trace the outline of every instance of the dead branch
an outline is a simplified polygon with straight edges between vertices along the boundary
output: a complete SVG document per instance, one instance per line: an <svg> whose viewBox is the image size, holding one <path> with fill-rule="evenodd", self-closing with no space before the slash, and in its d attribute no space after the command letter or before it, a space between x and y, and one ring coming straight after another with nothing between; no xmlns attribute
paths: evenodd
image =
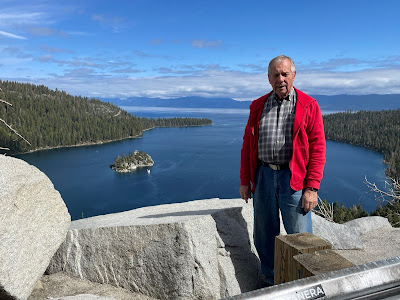
<svg viewBox="0 0 400 300"><path fill-rule="evenodd" d="M4 100L0 99L0 102L4 103L8 105L12 106L12 104Z"/></svg>
<svg viewBox="0 0 400 300"><path fill-rule="evenodd" d="M329 204L328 202L323 202L319 196L318 197L318 201L317 205L313 210L313 212L319 215L327 220L327 221L334 222L333 215L333 204Z"/></svg>
<svg viewBox="0 0 400 300"><path fill-rule="evenodd" d="M380 199L381 203L385 203L385 202L391 205L395 208L392 213L398 216L400 216L400 211L396 208L395 203L400 201L400 184L399 180L396 180L392 178L389 178L391 182L385 181L385 190L379 189L375 183L373 183L369 182L365 176L365 181L364 183L368 186L370 190L376 193L375 198ZM400 222L396 222L398 223L392 223L392 226L398 227L398 226Z"/></svg>
<svg viewBox="0 0 400 300"><path fill-rule="evenodd" d="M22 139L28 144L31 146L31 143L28 141L14 129L9 125L8 124L7 122L0 118L1 123L2 122L12 131L18 136ZM0 100L1 103L5 103L7 105L11 106L13 105L5 100L1 99ZM9 148L1 147L0 146L0 150L10 150ZM0 91L2 92L3 91L0 87Z"/></svg>
<svg viewBox="0 0 400 300"><path fill-rule="evenodd" d="M389 178L391 182L385 181L385 190L379 189L375 183L373 183L369 182L365 175L365 183L369 189L377 194L379 199L383 202L382 203L386 202L391 204L396 201L400 201L400 183L399 181L392 178Z"/></svg>
<svg viewBox="0 0 400 300"><path fill-rule="evenodd" d="M22 139L27 143L30 145L32 144L28 141L15 130L2 119L0 117L0 121L2 122L11 130Z"/></svg>

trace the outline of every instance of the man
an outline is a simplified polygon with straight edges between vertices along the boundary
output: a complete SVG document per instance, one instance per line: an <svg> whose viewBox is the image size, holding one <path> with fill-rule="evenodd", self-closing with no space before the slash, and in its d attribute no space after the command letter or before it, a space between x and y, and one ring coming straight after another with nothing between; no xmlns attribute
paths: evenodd
<svg viewBox="0 0 400 300"><path fill-rule="evenodd" d="M279 211L280 209L285 228L288 234L307 232L312 233L311 210L317 205L318 199L317 192L322 178L325 161L325 137L321 112L316 100L292 86L297 72L293 60L286 56L281 55L271 60L268 67L268 78L273 90L267 94L254 101L250 106L250 113L243 139L243 145L241 151L240 184L240 195L247 203L253 191L254 217L254 242L260 258L262 272L265 276L268 285L272 285L274 278L274 244L275 238L280 232Z"/></svg>

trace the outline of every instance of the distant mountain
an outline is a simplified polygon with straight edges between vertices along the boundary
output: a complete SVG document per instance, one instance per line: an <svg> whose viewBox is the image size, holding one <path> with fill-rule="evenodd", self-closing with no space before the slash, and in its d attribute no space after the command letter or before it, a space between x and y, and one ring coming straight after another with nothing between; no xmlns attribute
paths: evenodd
<svg viewBox="0 0 400 300"><path fill-rule="evenodd" d="M383 110L392 110L400 108L400 95L398 94L379 95L375 94L369 95L336 95L332 96L316 95L313 96L318 102L322 110L351 110L355 111L364 110L370 111Z"/></svg>
<svg viewBox="0 0 400 300"><path fill-rule="evenodd" d="M154 98L138 97L130 97L132 98L122 99L114 98L110 99L104 98L100 100L107 101L119 106L130 106L153 107L162 107L185 108L248 108L252 101L238 101L228 98L215 98L193 97L185 97L169 99Z"/></svg>
<svg viewBox="0 0 400 300"><path fill-rule="evenodd" d="M109 98L100 99L121 106L161 107L184 108L236 108L247 109L251 103L251 101L238 101L228 98L214 98L192 97L185 97L169 99L138 97L132 97L127 99ZM317 100L322 110L351 110L355 111L362 110L387 110L400 108L400 94L384 95L379 95L373 94L371 95L336 95L332 96L318 95L311 96Z"/></svg>

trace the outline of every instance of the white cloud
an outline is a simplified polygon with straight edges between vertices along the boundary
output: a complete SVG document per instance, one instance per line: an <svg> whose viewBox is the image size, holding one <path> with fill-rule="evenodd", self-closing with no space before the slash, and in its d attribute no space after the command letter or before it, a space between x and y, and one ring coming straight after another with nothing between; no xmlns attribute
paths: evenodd
<svg viewBox="0 0 400 300"><path fill-rule="evenodd" d="M49 36L57 34L58 30L54 28L44 27L30 26L30 27L26 29L33 35L38 36Z"/></svg>
<svg viewBox="0 0 400 300"><path fill-rule="evenodd" d="M40 45L40 49L45 52L54 54L59 53L72 53L74 52L68 49L65 49L56 47L52 47L47 45Z"/></svg>
<svg viewBox="0 0 400 300"><path fill-rule="evenodd" d="M222 41L221 40L215 41L207 41L203 39L196 39L198 40L193 40L191 44L192 44L193 47L198 48L212 48L217 47L222 45Z"/></svg>
<svg viewBox="0 0 400 300"><path fill-rule="evenodd" d="M111 27L113 31L113 32L117 33L121 32L127 28L128 26L127 22L128 21L123 18L110 16L106 16L101 14L96 14L92 16L91 20L100 24L107 27Z"/></svg>
<svg viewBox="0 0 400 300"><path fill-rule="evenodd" d="M106 21L105 20L105 19L104 15L93 15L92 18L93 21L102 22Z"/></svg>
<svg viewBox="0 0 400 300"><path fill-rule="evenodd" d="M35 84L42 84L54 89L54 88L65 90L69 93L77 95L100 97L121 97L140 96L169 98L193 95L208 97L230 97L251 100L267 90L266 85L267 83L266 76L254 74L246 74L238 72L221 72L217 71L205 73L197 76L177 76L149 77L140 78L136 77L112 77L94 73L87 69L80 69L77 71L68 73L63 76L58 76L46 78L39 78L29 81ZM14 80L26 82L26 79L22 80L14 79Z"/></svg>
<svg viewBox="0 0 400 300"><path fill-rule="evenodd" d="M0 35L1 35L12 38L19 39L23 39L23 40L27 38L22 36L21 36L6 32L2 31L0 31Z"/></svg>
<svg viewBox="0 0 400 300"><path fill-rule="evenodd" d="M355 94L359 95L368 94L400 94L400 68L390 68L388 69L373 69L350 72L314 72L306 73L298 72L295 81L295 86L310 94L332 95L339 94Z"/></svg>
<svg viewBox="0 0 400 300"><path fill-rule="evenodd" d="M32 5L28 3L21 5L18 3L12 3L8 8L7 5L3 6L0 15L0 28L5 29L5 31L1 31L0 34L7 37L18 39L28 39L24 36L18 35L9 32L15 31L22 32L26 35L30 34L37 35L53 35L58 31L49 27L49 25L53 25L54 21L50 17L50 12L51 8L39 1Z"/></svg>
<svg viewBox="0 0 400 300"><path fill-rule="evenodd" d="M0 13L0 26L14 26L24 24L37 24L43 22L43 18L44 18L43 14L39 12L26 12L21 9L17 8L12 9L2 13Z"/></svg>
<svg viewBox="0 0 400 300"><path fill-rule="evenodd" d="M160 45L164 43L164 40L161 38L156 38L158 39L151 40L151 41L150 43L154 45Z"/></svg>
<svg viewBox="0 0 400 300"><path fill-rule="evenodd" d="M129 68L116 69L111 72L114 73L118 73L127 74L136 73L140 73L141 71L137 69L135 69L128 67Z"/></svg>
<svg viewBox="0 0 400 300"><path fill-rule="evenodd" d="M170 98L186 96L221 97L228 97L239 100L252 100L257 98L271 90L266 73L254 73L228 70L220 68L197 69L195 65L192 73L177 72L172 76L158 76L148 77L132 76L137 70L126 66L126 70L115 65L109 73L98 69L91 68L90 64L77 61L78 68L72 67L72 62L67 62L71 69L65 71L64 75L50 75L46 78L31 78L29 81L35 84L42 84L54 89L61 89L75 95L99 97L119 97L123 98L135 96ZM298 71L294 84L297 88L309 94L316 95L354 94L358 95L369 94L400 94L400 68L393 67L386 69L373 69L351 72L304 70ZM50 54L40 58L44 61L50 62L54 59ZM6 79L27 82L26 78L20 80L16 78L2 78ZM171 75L174 69L166 69ZM55 61L60 64L65 62ZM131 73L131 77L126 76Z"/></svg>
<svg viewBox="0 0 400 300"><path fill-rule="evenodd" d="M400 65L400 56L391 55L393 56L379 57L375 57L367 59L360 59L348 57L346 58L337 58L319 62L313 61L306 64L302 64L300 63L297 67L298 70L305 71L350 71L358 71L367 69L399 67Z"/></svg>

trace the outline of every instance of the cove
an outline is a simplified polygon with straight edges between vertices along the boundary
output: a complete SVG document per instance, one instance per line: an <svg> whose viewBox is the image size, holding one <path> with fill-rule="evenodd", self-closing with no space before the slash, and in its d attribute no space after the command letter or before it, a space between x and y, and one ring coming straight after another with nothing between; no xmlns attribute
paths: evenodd
<svg viewBox="0 0 400 300"><path fill-rule="evenodd" d="M240 153L244 128L248 117L248 110L232 110L210 109L194 110L123 107L128 111L140 117L184 117L209 118L213 120L213 124L209 126L180 128L157 128L144 132L141 137L97 145L46 150L20 155L18 157L37 167L49 177L64 200L73 219L124 211L147 206L211 198L238 198ZM369 212L377 206L373 192L369 192L363 181L365 176L383 188L385 177L385 166L382 161L384 155L361 147L331 141L327 141L327 161L319 195L330 202L342 203L348 207L359 203ZM109 167L115 156L139 150L150 154L155 163L149 175L145 168L129 173L117 173Z"/></svg>

